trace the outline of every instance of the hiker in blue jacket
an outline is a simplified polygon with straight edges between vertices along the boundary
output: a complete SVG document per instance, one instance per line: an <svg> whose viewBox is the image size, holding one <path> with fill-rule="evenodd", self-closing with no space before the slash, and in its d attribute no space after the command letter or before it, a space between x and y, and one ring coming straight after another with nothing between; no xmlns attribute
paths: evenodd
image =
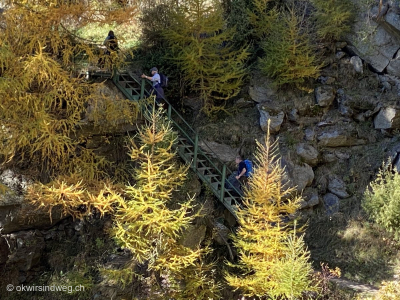
<svg viewBox="0 0 400 300"><path fill-rule="evenodd" d="M159 74L158 73L158 69L155 67L154 67L150 69L152 76L152 77L142 74L141 77L150 80L152 83L152 89L149 91L152 93L156 96L156 101L158 104L162 98L163 100L164 96L164 91L162 87L161 86L161 79Z"/></svg>

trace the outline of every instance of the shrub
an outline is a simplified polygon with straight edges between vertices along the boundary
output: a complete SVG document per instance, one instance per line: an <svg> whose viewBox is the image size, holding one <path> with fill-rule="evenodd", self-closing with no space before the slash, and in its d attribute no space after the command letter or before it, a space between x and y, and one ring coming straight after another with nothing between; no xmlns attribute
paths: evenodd
<svg viewBox="0 0 400 300"><path fill-rule="evenodd" d="M400 297L400 283L397 281L392 281L390 282L383 282L375 299L378 300L390 300L399 299Z"/></svg>
<svg viewBox="0 0 400 300"><path fill-rule="evenodd" d="M373 220L378 224L382 226L388 231L393 233L396 239L400 239L400 187L400 175L395 171L390 168L381 169L378 174L376 179L370 184L370 188L365 192L362 206L372 220Z"/></svg>

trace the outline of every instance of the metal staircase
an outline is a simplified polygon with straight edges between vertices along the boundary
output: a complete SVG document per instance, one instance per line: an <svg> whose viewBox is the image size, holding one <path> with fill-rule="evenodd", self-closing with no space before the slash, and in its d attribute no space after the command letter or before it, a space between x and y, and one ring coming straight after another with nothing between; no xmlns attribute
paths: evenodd
<svg viewBox="0 0 400 300"><path fill-rule="evenodd" d="M199 138L198 134L171 105L165 98L164 105L167 111L167 115L173 124L174 128L179 132L178 145L178 153L183 160L190 165L191 169L195 172L200 179L232 214L236 219L236 212L241 202L241 196L242 192L232 187L232 189L226 189L224 185L227 173L231 174L232 172L217 156L211 149L207 150L199 148ZM128 99L136 101L143 98L150 91L146 89L147 86L150 90L151 84L144 79L136 80L132 74L115 72L112 78L114 83L119 89Z"/></svg>

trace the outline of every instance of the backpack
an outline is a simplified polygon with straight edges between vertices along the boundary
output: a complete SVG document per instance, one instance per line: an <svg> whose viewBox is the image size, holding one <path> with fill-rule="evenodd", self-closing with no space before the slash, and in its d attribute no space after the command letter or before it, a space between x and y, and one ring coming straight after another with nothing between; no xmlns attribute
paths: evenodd
<svg viewBox="0 0 400 300"><path fill-rule="evenodd" d="M251 161L247 159L245 160L244 161L244 162L246 166L246 171L245 176L248 177L252 175L253 171L253 165Z"/></svg>
<svg viewBox="0 0 400 300"><path fill-rule="evenodd" d="M164 88L168 86L168 77L165 75L160 73L159 76L160 74L160 84L162 88Z"/></svg>

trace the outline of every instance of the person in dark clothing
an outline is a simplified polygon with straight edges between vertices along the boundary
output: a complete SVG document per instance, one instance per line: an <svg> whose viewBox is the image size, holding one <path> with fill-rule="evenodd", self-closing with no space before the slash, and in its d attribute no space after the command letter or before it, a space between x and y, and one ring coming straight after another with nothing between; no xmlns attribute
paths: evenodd
<svg viewBox="0 0 400 300"><path fill-rule="evenodd" d="M239 155L238 155L235 160L236 164L238 165L238 169L237 171L232 173L227 179L225 183L225 188L229 189L233 189L233 192L241 197L243 196L243 191L242 187L247 184L247 178L245 175L247 171L245 162L244 162L243 158Z"/></svg>
<svg viewBox="0 0 400 300"><path fill-rule="evenodd" d="M109 54L108 55L113 51L118 51L119 47L118 45L118 41L113 31L109 31L108 35L103 43L104 46L106 46L106 50L105 54Z"/></svg>
<svg viewBox="0 0 400 300"><path fill-rule="evenodd" d="M235 160L236 164L238 165L238 169L237 174L235 178L240 182L242 190L243 190L243 186L244 187L248 188L248 179L249 173L247 173L252 171L250 170L248 170L247 167L246 163L243 158L242 156L238 155Z"/></svg>
<svg viewBox="0 0 400 300"><path fill-rule="evenodd" d="M109 31L109 32L106 38L103 43L103 44L106 48L104 51L104 55L108 55L105 57L102 57L99 60L98 64L100 68L103 68L105 66L106 60L107 59L110 61L110 65L112 65L112 61L111 54L118 51L119 50L118 41L113 31ZM107 56L108 56L108 58L106 58Z"/></svg>
<svg viewBox="0 0 400 300"><path fill-rule="evenodd" d="M236 179L240 181L242 182L240 183L245 183L243 182L247 179L245 175L245 174L247 171L245 162L244 162L242 157L239 155L238 155L235 160L236 164L238 165L238 169Z"/></svg>

